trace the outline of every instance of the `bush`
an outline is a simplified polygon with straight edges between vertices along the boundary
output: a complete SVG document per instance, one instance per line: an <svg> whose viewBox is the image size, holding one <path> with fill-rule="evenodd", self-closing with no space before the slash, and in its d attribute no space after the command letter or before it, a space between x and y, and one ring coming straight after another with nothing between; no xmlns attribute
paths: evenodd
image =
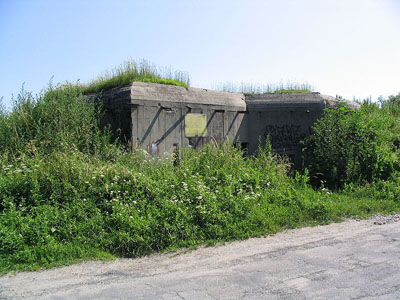
<svg viewBox="0 0 400 300"><path fill-rule="evenodd" d="M48 154L57 151L66 151L75 150L92 155L103 155L110 149L109 133L99 128L100 110L94 103L87 100L81 94L79 88L71 84L55 87L51 86L40 95L35 96L23 90L18 96L10 113L0 113L0 152L15 156L28 155Z"/></svg>
<svg viewBox="0 0 400 300"><path fill-rule="evenodd" d="M395 107L399 107L400 105L400 93L396 94L398 95L391 95L386 99L385 99L382 97L379 98L378 101L381 105L383 107L391 107L391 108Z"/></svg>
<svg viewBox="0 0 400 300"><path fill-rule="evenodd" d="M339 104L337 109L327 109L322 118L317 121L313 127L313 134L303 142L304 163L310 174L312 183L317 186L325 185L334 189L343 188L345 184L351 183L359 185L389 178L394 171L399 169L399 138L400 128L397 116L389 106L381 109L375 104L365 102L359 110L350 110L346 104Z"/></svg>

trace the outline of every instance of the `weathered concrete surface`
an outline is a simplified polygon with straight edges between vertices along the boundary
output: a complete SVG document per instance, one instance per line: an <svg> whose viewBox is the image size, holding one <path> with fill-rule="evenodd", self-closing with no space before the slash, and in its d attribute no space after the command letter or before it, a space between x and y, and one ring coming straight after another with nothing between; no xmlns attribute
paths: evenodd
<svg viewBox="0 0 400 300"><path fill-rule="evenodd" d="M7 275L0 278L0 299L162 299L166 300L179 299L375 299L400 299L400 224L398 216L361 221L352 220L341 223L289 231L264 238L257 238L218 247L205 248L179 255L168 254L130 260L124 259L111 262L89 262L62 268L30 273L20 273L13 277Z"/></svg>
<svg viewBox="0 0 400 300"><path fill-rule="evenodd" d="M143 147L152 155L172 154L177 148L188 147L198 148L211 141L218 142L228 139L233 142L239 140L239 136L246 136L246 128L242 124L246 109L245 98L243 94L237 93L221 92L195 88L185 88L177 86L140 82L135 82L126 87L105 92L98 96L105 105L106 111L104 122L111 125L112 131L124 142ZM191 114L204 116L207 121L201 129L208 134L196 136L188 135L186 130L187 116Z"/></svg>
<svg viewBox="0 0 400 300"><path fill-rule="evenodd" d="M239 142L249 155L257 152L260 142L263 146L268 136L273 147L279 154L284 154L295 160L300 160L301 152L299 141L310 135L312 126L317 119L321 117L325 108L335 107L340 102L345 101L317 93L253 94L234 93L143 82L135 82L127 86L92 96L104 102L106 110L104 122L110 124L115 135L128 144L142 147L153 155L173 154L179 148L186 147L201 148L205 143L229 141L237 146ZM191 116L201 115L207 121L195 130L185 130L191 126L190 122ZM354 109L360 106L356 103L346 101Z"/></svg>
<svg viewBox="0 0 400 300"><path fill-rule="evenodd" d="M130 97L131 104L144 105L152 105L154 101L156 106L161 103L163 107L186 107L187 105L191 105L201 107L207 105L214 109L222 109L232 111L241 111L246 109L245 96L241 93L236 93L210 90L199 88L184 88L179 86L140 82L135 82L130 85L131 92Z"/></svg>

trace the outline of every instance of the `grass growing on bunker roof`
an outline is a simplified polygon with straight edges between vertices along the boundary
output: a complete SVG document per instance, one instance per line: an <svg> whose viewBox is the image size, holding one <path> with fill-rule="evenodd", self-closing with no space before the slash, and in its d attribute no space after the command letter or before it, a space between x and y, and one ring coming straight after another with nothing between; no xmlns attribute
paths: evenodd
<svg viewBox="0 0 400 300"><path fill-rule="evenodd" d="M315 88L311 85L307 83L301 83L291 82L275 84L265 84L249 82L233 83L235 82L225 82L216 84L215 88L216 90L232 92L237 92L251 94L271 94L275 93L279 94L288 93L310 93L315 92Z"/></svg>
<svg viewBox="0 0 400 300"><path fill-rule="evenodd" d="M169 67L161 68L144 60L140 61L139 63L134 60L129 60L117 67L105 72L104 73L88 83L79 85L81 88L83 94L98 93L104 91L122 87L134 82L148 82L180 86L188 88L190 83L190 79L188 73L181 71L176 71Z"/></svg>

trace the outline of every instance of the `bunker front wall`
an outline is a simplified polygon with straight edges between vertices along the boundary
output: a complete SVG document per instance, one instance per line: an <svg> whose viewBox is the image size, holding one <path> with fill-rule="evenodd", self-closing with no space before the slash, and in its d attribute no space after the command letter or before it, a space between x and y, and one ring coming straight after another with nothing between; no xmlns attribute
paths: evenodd
<svg viewBox="0 0 400 300"><path fill-rule="evenodd" d="M209 142L220 142L227 138L233 142L239 139L240 131L244 131L241 125L244 113L221 108L217 109L204 105L194 105L190 108L186 107L181 107L174 103L172 107L167 107L166 103L162 103L162 108L154 103L149 103L147 106L139 105L132 107L131 111L132 117L132 141L136 144L146 148L149 153L153 155L167 153L172 153L178 147L189 147L198 148Z"/></svg>
<svg viewBox="0 0 400 300"><path fill-rule="evenodd" d="M124 140L128 140L134 145L144 148L152 155L156 155L175 152L178 147L189 147L198 148L209 142L220 142L228 139L235 142L247 136L247 129L244 125L243 119L245 114L245 103L243 94L209 91L204 89L186 88L158 84L138 83L131 84L130 90L114 91L110 93L106 93L102 96L108 109L113 124L124 126L119 128ZM118 118L125 119L118 122Z"/></svg>

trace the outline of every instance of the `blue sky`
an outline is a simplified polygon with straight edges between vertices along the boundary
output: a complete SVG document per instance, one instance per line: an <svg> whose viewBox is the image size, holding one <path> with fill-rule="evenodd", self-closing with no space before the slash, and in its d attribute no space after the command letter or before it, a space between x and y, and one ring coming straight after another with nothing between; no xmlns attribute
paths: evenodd
<svg viewBox="0 0 400 300"><path fill-rule="evenodd" d="M52 76L54 83L79 80L85 82L128 59L146 59L160 66L171 66L175 69L186 71L191 75L191 85L195 87L211 88L220 82L277 83L283 81L309 82L321 93L333 95L339 94L349 99L371 97L375 99L380 95L397 94L400 90L400 0L283 0L279 1L259 0L204 0L200 1L156 0L139 1L117 0L67 0L0 0L0 97L4 96L3 103L10 106L11 94L17 94L24 82L26 89L36 93L46 86Z"/></svg>

